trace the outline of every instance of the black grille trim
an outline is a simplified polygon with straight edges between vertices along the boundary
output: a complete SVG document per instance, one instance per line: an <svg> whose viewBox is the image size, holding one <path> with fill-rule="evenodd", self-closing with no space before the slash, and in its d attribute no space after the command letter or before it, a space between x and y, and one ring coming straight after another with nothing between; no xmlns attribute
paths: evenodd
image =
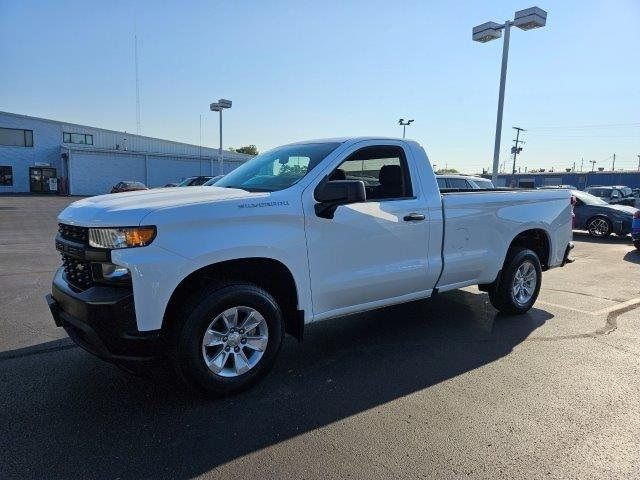
<svg viewBox="0 0 640 480"><path fill-rule="evenodd" d="M91 263L71 256L63 253L61 253L62 259L62 263L65 275L65 278L70 285L80 290L85 290L93 286L93 281L91 269Z"/></svg>
<svg viewBox="0 0 640 480"><path fill-rule="evenodd" d="M57 225L59 233L63 239L79 242L85 245L88 245L88 227L75 226L61 223Z"/></svg>

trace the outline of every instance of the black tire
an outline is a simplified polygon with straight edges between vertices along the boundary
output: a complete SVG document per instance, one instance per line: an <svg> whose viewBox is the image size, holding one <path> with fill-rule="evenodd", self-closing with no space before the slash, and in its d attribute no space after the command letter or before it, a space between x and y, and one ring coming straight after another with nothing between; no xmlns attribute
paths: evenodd
<svg viewBox="0 0 640 480"><path fill-rule="evenodd" d="M534 251L524 248L513 248L508 254L499 279L496 282L488 291L489 297L492 304L496 309L503 313L516 315L523 314L530 310L535 303L541 286L542 274L539 258ZM514 297L513 289L516 273L525 262L528 262L534 266L536 283L531 298L525 302L520 302Z"/></svg>
<svg viewBox="0 0 640 480"><path fill-rule="evenodd" d="M640 240L635 240L633 243L636 249L640 250Z"/></svg>
<svg viewBox="0 0 640 480"><path fill-rule="evenodd" d="M194 294L178 313L176 319L184 318L184 323L174 328L171 360L178 377L189 387L210 397L218 397L238 392L247 388L254 384L267 374L274 362L281 347L284 336L284 324L282 312L276 301L268 292L252 284L238 283L206 288ZM256 310L265 319L268 330L268 341L263 353L257 364L244 373L234 377L223 377L211 371L205 362L202 343L205 332L216 317L228 309L240 306Z"/></svg>
<svg viewBox="0 0 640 480"><path fill-rule="evenodd" d="M587 222L586 226L590 236L597 238L607 238L611 234L613 229L610 220L601 216L597 216L592 218Z"/></svg>

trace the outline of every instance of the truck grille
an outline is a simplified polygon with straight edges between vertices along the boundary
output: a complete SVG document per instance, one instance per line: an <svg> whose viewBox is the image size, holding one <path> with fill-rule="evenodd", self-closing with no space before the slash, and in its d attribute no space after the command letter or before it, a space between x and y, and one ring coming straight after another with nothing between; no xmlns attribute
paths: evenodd
<svg viewBox="0 0 640 480"><path fill-rule="evenodd" d="M68 283L80 290L85 290L89 288L93 285L90 262L78 259L62 253L63 268L65 273L65 277Z"/></svg>
<svg viewBox="0 0 640 480"><path fill-rule="evenodd" d="M88 227L82 227L59 223L58 226L58 230L62 238L72 241L79 242L84 244L88 244Z"/></svg>
<svg viewBox="0 0 640 480"><path fill-rule="evenodd" d="M62 260L62 264L67 282L74 287L80 290L85 290L92 286L93 284L90 262L77 258L69 253L79 252L83 255L83 247L78 248L68 244L61 253ZM59 223L58 230L61 238L76 243L81 243L83 246L88 244L88 228Z"/></svg>

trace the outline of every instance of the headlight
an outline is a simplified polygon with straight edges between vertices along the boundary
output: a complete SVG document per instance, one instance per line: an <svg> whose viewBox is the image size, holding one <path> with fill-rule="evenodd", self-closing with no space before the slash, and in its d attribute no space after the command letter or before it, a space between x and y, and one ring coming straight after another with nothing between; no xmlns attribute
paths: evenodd
<svg viewBox="0 0 640 480"><path fill-rule="evenodd" d="M113 249L140 247L148 245L152 242L156 235L156 228L153 226L146 226L142 227L106 228L89 228L89 242L90 246L98 248Z"/></svg>

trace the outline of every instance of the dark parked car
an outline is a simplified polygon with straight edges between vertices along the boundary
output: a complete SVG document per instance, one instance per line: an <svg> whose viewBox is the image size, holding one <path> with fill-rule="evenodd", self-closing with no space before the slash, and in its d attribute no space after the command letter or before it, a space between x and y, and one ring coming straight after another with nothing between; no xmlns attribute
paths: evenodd
<svg viewBox="0 0 640 480"><path fill-rule="evenodd" d="M224 175L219 175L212 177L212 178L203 184L203 186L210 186L214 185L217 181L224 177Z"/></svg>
<svg viewBox="0 0 640 480"><path fill-rule="evenodd" d="M201 186L212 178L212 176L195 176L193 177L189 177L184 180L177 185L178 187L195 186Z"/></svg>
<svg viewBox="0 0 640 480"><path fill-rule="evenodd" d="M575 216L574 229L587 230L591 236L601 238L608 237L612 232L620 236L625 236L631 232L633 216L638 210L633 207L624 205L612 205L597 197L582 191L572 190L572 194L575 198L574 212Z"/></svg>
<svg viewBox="0 0 640 480"><path fill-rule="evenodd" d="M143 183L135 181L122 181L113 186L110 193L118 193L123 192L144 190L148 190L148 187L143 184Z"/></svg>
<svg viewBox="0 0 640 480"><path fill-rule="evenodd" d="M631 188L624 186L593 186L585 189L585 192L600 198L607 203L612 204L635 206L635 197Z"/></svg>

